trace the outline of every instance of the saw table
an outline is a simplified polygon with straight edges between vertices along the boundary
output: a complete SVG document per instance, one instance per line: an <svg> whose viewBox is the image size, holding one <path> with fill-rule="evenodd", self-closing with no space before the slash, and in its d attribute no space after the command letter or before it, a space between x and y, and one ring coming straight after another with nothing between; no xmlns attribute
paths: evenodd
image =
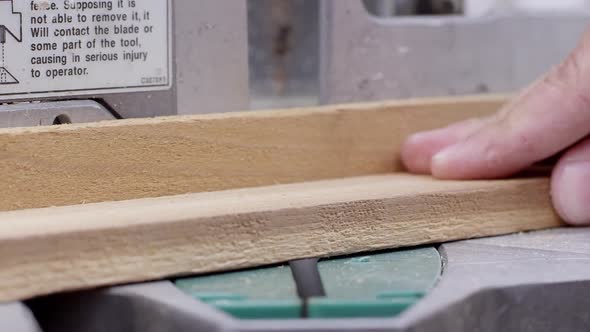
<svg viewBox="0 0 590 332"><path fill-rule="evenodd" d="M253 269L202 275L49 296L26 301L0 304L0 331L114 331L548 331L585 330L590 323L590 314L586 313L590 275L590 230L565 228L391 251L368 252L356 255L303 260ZM0 76L0 127L22 127L107 120L207 112L229 112L248 108L248 58L246 1L205 0L81 1L69 9L64 1L32 1L0 0L0 15L7 23L0 26L1 61ZM573 45L588 17L522 17L508 16L467 19L452 17L385 19L371 17L357 0L322 0L320 16L320 100L324 103L347 102L406 97L512 91L529 81L563 56ZM482 39L495 42L480 46Z"/></svg>
<svg viewBox="0 0 590 332"><path fill-rule="evenodd" d="M40 331L36 325L37 319L47 331L342 331L569 331L583 330L590 322L590 315L579 309L588 304L590 276L590 252L587 242L590 231L578 229L563 229L444 244L436 248L420 248L319 261L318 268L326 295L300 299L288 265L260 269L163 281L45 298L25 304L10 304L0 307L3 328L12 331ZM37 314L35 320L29 308Z"/></svg>
<svg viewBox="0 0 590 332"><path fill-rule="evenodd" d="M303 287L302 291L313 290L313 285L294 281L290 267L282 266L142 284L43 299L33 303L31 307L41 314L36 317L50 331L345 331L583 331L590 322L590 316L582 308L589 303L590 265L589 229L562 229L443 244L439 246L332 259L319 262L318 269L326 296L298 297L298 288ZM19 308L7 308L13 312Z"/></svg>

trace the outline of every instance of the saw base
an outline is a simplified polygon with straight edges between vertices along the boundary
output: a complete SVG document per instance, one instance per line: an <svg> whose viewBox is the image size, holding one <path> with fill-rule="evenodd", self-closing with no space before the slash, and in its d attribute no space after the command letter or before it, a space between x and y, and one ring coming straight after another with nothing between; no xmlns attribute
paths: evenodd
<svg viewBox="0 0 590 332"><path fill-rule="evenodd" d="M238 319L184 292L169 281L126 286L40 299L29 303L45 331L110 331L117 332L205 330L212 331L419 331L425 330L448 331L527 331L584 330L590 322L590 313L578 310L590 305L590 246L587 240L590 235L590 229L563 229L551 230L443 244L438 249L444 264L442 277L435 287L413 306L394 317L290 319Z"/></svg>

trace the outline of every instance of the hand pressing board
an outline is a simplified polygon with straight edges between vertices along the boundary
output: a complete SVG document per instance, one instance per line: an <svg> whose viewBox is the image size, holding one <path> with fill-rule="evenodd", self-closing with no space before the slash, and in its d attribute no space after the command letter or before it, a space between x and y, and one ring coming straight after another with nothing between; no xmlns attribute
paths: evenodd
<svg viewBox="0 0 590 332"><path fill-rule="evenodd" d="M6 212L0 212L0 301L19 300L50 293L156 279L173 276L251 267L307 257L329 256L503 234L560 226L560 221L552 209L549 194L549 181L545 178L536 178L490 181L439 181L426 177L403 174L393 174L254 188L200 193L178 196Z"/></svg>
<svg viewBox="0 0 590 332"><path fill-rule="evenodd" d="M470 117L487 115L497 110L508 98L502 96L473 96L473 97L426 99L381 103L340 105L301 109L130 120L36 128L0 129L0 211L111 201L290 183L395 172L402 169L398 155L403 141L408 135L417 131L439 127Z"/></svg>

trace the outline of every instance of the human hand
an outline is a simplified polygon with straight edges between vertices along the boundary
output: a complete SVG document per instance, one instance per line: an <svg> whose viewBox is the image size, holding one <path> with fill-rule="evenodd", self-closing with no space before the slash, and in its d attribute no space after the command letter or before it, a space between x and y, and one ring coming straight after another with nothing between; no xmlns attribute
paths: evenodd
<svg viewBox="0 0 590 332"><path fill-rule="evenodd" d="M551 192L554 205L557 211L566 222L576 225L590 225L590 141L587 137L590 133L590 28L584 35L578 47L560 64L525 90L492 117L470 120L432 131L415 134L406 141L402 150L402 159L410 172L428 174L444 179L481 179L505 177L522 170L563 150L568 149L555 166L551 181Z"/></svg>

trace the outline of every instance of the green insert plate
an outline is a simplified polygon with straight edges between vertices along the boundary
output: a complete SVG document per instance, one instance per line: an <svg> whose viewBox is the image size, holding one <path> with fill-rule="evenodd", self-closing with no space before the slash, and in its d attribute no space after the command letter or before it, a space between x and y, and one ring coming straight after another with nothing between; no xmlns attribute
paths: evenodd
<svg viewBox="0 0 590 332"><path fill-rule="evenodd" d="M309 299L307 310L307 318L391 317L398 314L416 302L432 288L441 275L441 260L438 252L434 247L409 250L321 260L318 266L327 296ZM288 265L181 279L175 281L177 287L196 298L241 319L287 319L302 318L302 301L298 298L295 285Z"/></svg>

